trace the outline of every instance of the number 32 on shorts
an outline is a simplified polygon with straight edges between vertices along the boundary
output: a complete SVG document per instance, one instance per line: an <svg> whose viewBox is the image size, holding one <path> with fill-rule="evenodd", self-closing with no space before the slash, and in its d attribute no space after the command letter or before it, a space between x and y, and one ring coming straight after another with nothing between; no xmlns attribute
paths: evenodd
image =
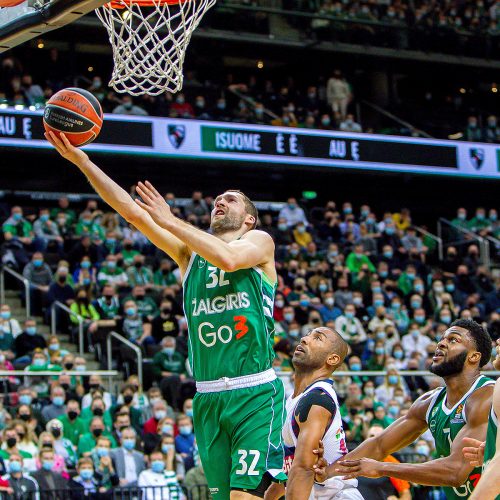
<svg viewBox="0 0 500 500"><path fill-rule="evenodd" d="M256 469L260 456L260 450L248 450L240 449L238 451L240 468L238 468L235 472L236 475L241 475L258 476L260 472L256 470Z"/></svg>

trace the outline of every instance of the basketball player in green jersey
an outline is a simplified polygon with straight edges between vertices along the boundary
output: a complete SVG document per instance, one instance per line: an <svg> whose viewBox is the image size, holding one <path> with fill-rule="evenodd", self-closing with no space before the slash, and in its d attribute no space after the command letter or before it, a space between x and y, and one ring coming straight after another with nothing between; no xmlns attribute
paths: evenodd
<svg viewBox="0 0 500 500"><path fill-rule="evenodd" d="M240 191L228 191L217 197L211 216L212 234L205 233L174 216L164 199L150 183L139 183L137 190L142 199L135 201L91 161L84 152L72 146L64 135L59 139L51 133L47 138L63 157L74 163L86 176L100 196L113 208L138 229L154 244L172 257L177 263L183 276L184 306L189 332L189 356L198 391L193 404L195 433L200 454L212 496L216 500L243 500L262 497L272 480L283 481L286 477L282 470L284 460L281 433L284 422L284 389L272 368L273 352L273 304L277 278L274 261L274 243L267 233L256 230L257 210L251 201Z"/></svg>
<svg viewBox="0 0 500 500"><path fill-rule="evenodd" d="M481 468L472 466L463 455L466 437L484 441L486 434L494 382L480 373L480 368L489 362L491 355L491 339L488 333L474 321L460 319L451 324L439 342L430 369L435 374L444 378L445 386L422 395L411 407L406 415L399 418L378 436L367 440L341 460L325 468L324 458L315 467L317 482L338 474L348 479L360 476L375 478L386 476L409 481L417 484L433 486L443 486L448 500L469 498L481 475ZM379 461L412 443L428 429L433 434L436 451L440 458L421 464L391 463Z"/></svg>
<svg viewBox="0 0 500 500"><path fill-rule="evenodd" d="M492 406L489 416L488 428L485 442L478 441L473 439L467 439L467 443L469 447L464 448L464 457L470 461L471 465L478 466L482 465L483 473L481 478L470 499L471 500L500 500L500 435L498 432L498 417L500 414L500 378L496 382L493 395ZM500 370L500 341L497 340L496 352L497 354L493 363L495 370Z"/></svg>

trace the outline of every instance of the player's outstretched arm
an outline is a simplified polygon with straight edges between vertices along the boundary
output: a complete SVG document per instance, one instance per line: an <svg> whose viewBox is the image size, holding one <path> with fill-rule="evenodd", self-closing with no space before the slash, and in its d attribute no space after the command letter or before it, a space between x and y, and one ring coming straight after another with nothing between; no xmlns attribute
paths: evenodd
<svg viewBox="0 0 500 500"><path fill-rule="evenodd" d="M496 451L494 456L487 466L485 471L482 475L480 480L469 500L494 500L500 493L500 476L499 472L500 468L500 432L497 432L496 445ZM497 380L494 391L492 404L494 412L497 416L500 415L500 384Z"/></svg>
<svg viewBox="0 0 500 500"><path fill-rule="evenodd" d="M251 231L245 234L240 239L228 243L187 223L176 217L171 213L170 208L164 199L149 181L138 183L137 191L142 200L137 199L136 203L143 209L149 213L156 223L183 242L191 251L195 252L212 264L227 272L264 265L274 259L274 243L271 237L263 231Z"/></svg>
<svg viewBox="0 0 500 500"><path fill-rule="evenodd" d="M171 256L183 270L189 259L188 250L182 242L155 223L148 213L135 204L129 194L116 183L91 161L86 153L72 145L63 133L60 140L53 132L45 133L46 139L53 145L60 155L77 166L87 178L93 187L103 200L140 231L154 244Z"/></svg>
<svg viewBox="0 0 500 500"><path fill-rule="evenodd" d="M332 417L332 412L324 407L315 405L310 407L303 421L301 419L302 414L295 415L300 430L295 451L295 454L286 487L286 500L305 500L309 499L314 482L314 471L313 467L317 459L312 449L317 448L320 440L323 436L327 427L328 423Z"/></svg>
<svg viewBox="0 0 500 500"><path fill-rule="evenodd" d="M413 482L421 485L459 487L468 479L473 467L463 456L463 449L465 445L464 438L469 437L480 440L485 440L492 392L491 386L479 389L471 396L467 404L467 422L457 435L452 444L450 456L427 462L423 464L411 464L380 462L366 458L344 462L337 462L335 469L337 473L343 473L345 478L354 478L360 476L375 478L386 476Z"/></svg>

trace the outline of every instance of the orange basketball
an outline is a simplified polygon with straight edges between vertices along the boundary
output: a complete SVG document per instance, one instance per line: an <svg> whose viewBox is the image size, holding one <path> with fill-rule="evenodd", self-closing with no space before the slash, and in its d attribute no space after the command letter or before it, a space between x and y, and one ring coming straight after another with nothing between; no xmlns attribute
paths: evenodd
<svg viewBox="0 0 500 500"><path fill-rule="evenodd" d="M12 7L21 4L24 0L0 0L0 7Z"/></svg>
<svg viewBox="0 0 500 500"><path fill-rule="evenodd" d="M103 122L103 112L100 104L93 94L85 90L77 88L67 88L56 93L47 103L44 113L43 121L46 132L51 131L58 135L63 132L73 146L82 146L91 142L99 135Z"/></svg>

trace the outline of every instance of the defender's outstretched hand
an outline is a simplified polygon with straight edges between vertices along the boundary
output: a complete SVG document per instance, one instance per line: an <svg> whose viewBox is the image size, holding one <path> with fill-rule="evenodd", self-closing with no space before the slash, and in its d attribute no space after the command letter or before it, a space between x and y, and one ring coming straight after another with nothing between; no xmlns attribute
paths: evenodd
<svg viewBox="0 0 500 500"><path fill-rule="evenodd" d="M462 442L466 445L462 451L465 459L469 461L471 466L478 467L483 465L484 457L485 442L480 441L469 437L464 437Z"/></svg>
<svg viewBox="0 0 500 500"><path fill-rule="evenodd" d="M63 132L60 134L60 138L55 134L51 131L44 134L48 142L50 142L58 152L61 156L78 166L88 160L87 154L82 151L71 144Z"/></svg>
<svg viewBox="0 0 500 500"><path fill-rule="evenodd" d="M343 480L353 479L361 476L371 478L378 478L384 475L382 470L383 466L383 463L369 458L360 458L362 459L345 461L339 460L336 464L335 471L339 474L343 474Z"/></svg>
<svg viewBox="0 0 500 500"><path fill-rule="evenodd" d="M136 198L135 201L139 206L148 212L156 223L161 227L168 229L168 223L174 220L175 218L171 212L169 205L167 204L165 200L149 181L145 181L145 183L139 182L136 188L136 190L142 200Z"/></svg>

